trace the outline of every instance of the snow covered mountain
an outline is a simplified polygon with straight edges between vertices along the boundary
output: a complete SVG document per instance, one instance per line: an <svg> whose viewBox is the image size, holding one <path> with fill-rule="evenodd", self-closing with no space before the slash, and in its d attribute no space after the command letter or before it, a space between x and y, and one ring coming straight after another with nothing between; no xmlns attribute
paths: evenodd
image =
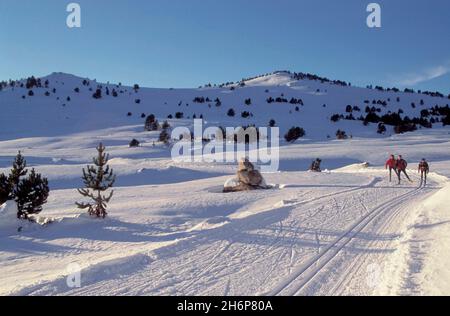
<svg viewBox="0 0 450 316"><path fill-rule="evenodd" d="M293 126L299 126L305 129L307 139L322 140L334 137L338 129L344 130L348 136L372 137L383 136L377 134L379 117L393 113L399 113L402 119L408 117L415 120L417 127L427 126L431 120L436 128L441 126L449 111L431 113L422 111L429 110L433 107L446 107L450 103L450 99L442 95L415 93L353 87L343 81L329 81L325 78L282 71L227 85L211 86L195 89L159 89L131 87L103 83L62 73L55 73L30 83L27 90L26 79L8 84L4 81L0 95L0 139L8 139L12 137L53 136L102 128L144 124L146 115L153 114L160 120L168 119L176 126L176 112L189 123L193 117L203 117L207 125L234 126L246 125L268 126L269 121L273 119L283 135ZM393 135L395 122L391 124L392 116L383 119L390 124L386 128L385 136ZM366 118L370 123L364 127L364 120L371 111L377 116ZM234 117L228 116L231 108L234 112ZM425 123L419 122L420 118L425 119ZM100 89L96 98L92 97Z"/></svg>

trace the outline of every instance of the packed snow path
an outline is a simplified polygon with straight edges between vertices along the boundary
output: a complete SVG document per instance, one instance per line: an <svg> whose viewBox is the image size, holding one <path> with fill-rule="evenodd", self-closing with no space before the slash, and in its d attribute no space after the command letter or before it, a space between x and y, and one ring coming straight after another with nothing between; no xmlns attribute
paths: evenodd
<svg viewBox="0 0 450 316"><path fill-rule="evenodd" d="M73 289L68 288L64 277L26 287L13 293L39 295L59 294L64 295L295 295L362 295L391 293L393 285L402 284L406 272L401 264L408 255L399 249L418 214L417 206L439 188L440 182L431 180L428 188L417 188L417 177L412 177L416 182L399 185L387 182L384 171L374 169L361 172L334 172L330 174L292 173L273 174L267 177L270 183L285 183L279 188L266 192L234 193L226 196L210 186L212 181L219 183L222 178L194 181L195 186L204 186L200 191L192 190L192 199L201 194L218 201L231 197L231 207L236 204L236 200L245 199L242 207L226 216L213 217L182 233L178 232L173 234L174 243L152 250L148 244L149 251L139 251L128 256L91 265L82 270L82 287ZM132 243L123 242L125 247L133 247Z"/></svg>

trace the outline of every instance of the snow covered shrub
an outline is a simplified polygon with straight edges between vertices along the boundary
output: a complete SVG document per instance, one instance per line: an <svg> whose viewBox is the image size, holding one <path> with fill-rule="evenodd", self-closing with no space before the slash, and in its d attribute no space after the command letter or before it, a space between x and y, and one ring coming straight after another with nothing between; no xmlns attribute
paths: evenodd
<svg viewBox="0 0 450 316"><path fill-rule="evenodd" d="M400 134L408 132L411 132L417 130L417 128L416 124L412 123L401 123L401 124L396 126L394 129L395 133Z"/></svg>
<svg viewBox="0 0 450 316"><path fill-rule="evenodd" d="M421 111L421 117L428 117L430 116L430 112L426 109L422 110Z"/></svg>
<svg viewBox="0 0 450 316"><path fill-rule="evenodd" d="M288 133L284 136L287 142L293 142L302 137L306 134L304 129L299 127L293 127L287 132Z"/></svg>
<svg viewBox="0 0 450 316"><path fill-rule="evenodd" d="M145 126L145 130L148 131L155 131L159 130L160 126L159 127L159 122L158 122L153 114L150 114L146 119Z"/></svg>
<svg viewBox="0 0 450 316"><path fill-rule="evenodd" d="M169 132L165 129L163 130L162 130L159 136L159 141L165 143L163 144L168 144L170 140L170 136Z"/></svg>
<svg viewBox="0 0 450 316"><path fill-rule="evenodd" d="M38 86L38 82L34 76L30 76L32 77L28 77L26 81L26 88L28 89L32 89L30 88L36 87Z"/></svg>
<svg viewBox="0 0 450 316"><path fill-rule="evenodd" d="M106 209L113 195L114 191L112 189L108 196L102 194L112 187L115 183L116 177L113 172L107 164L109 159L109 155L105 153L105 147L101 142L97 148L98 155L93 161L94 165L88 165L86 170L83 167L83 176L82 178L85 186L86 187L77 191L84 197L90 198L94 202L88 203L81 202L83 203L75 202L79 209L88 209L89 215L98 217L105 218L107 214Z"/></svg>
<svg viewBox="0 0 450 316"><path fill-rule="evenodd" d="M228 110L227 115L230 117L234 117L235 115L235 113L234 108L233 110L232 108Z"/></svg>
<svg viewBox="0 0 450 316"><path fill-rule="evenodd" d="M399 113L390 113L382 116L380 119L383 123L387 125L391 125L395 126L400 125L403 121Z"/></svg>
<svg viewBox="0 0 450 316"><path fill-rule="evenodd" d="M383 123L379 123L378 126L377 133L379 134L383 134L387 131L386 127Z"/></svg>
<svg viewBox="0 0 450 316"><path fill-rule="evenodd" d="M350 114L345 116L345 120L356 120L352 113L350 113Z"/></svg>
<svg viewBox="0 0 450 316"><path fill-rule="evenodd" d="M178 119L182 119L184 117L184 113L182 112L178 112L175 114L175 118Z"/></svg>
<svg viewBox="0 0 450 316"><path fill-rule="evenodd" d="M171 137L169 132L170 126L170 125L166 120L163 124L162 129L162 131L159 136L159 141L162 142L167 145L170 141L170 137ZM192 136L191 137L192 139Z"/></svg>
<svg viewBox="0 0 450 316"><path fill-rule="evenodd" d="M364 122L367 123L379 123L381 118L379 117L377 113L371 111L371 112L368 113L364 119Z"/></svg>
<svg viewBox="0 0 450 316"><path fill-rule="evenodd" d="M432 123L426 118L421 117L421 118L418 119L418 124L419 124L423 127L428 128L432 128Z"/></svg>
<svg viewBox="0 0 450 316"><path fill-rule="evenodd" d="M102 98L102 93L101 89L96 89L96 91L93 95L94 100L95 99L99 99Z"/></svg>
<svg viewBox="0 0 450 316"><path fill-rule="evenodd" d="M129 143L129 147L138 147L140 146L140 142L138 140L134 139Z"/></svg>
<svg viewBox="0 0 450 316"><path fill-rule="evenodd" d="M247 111L243 111L241 114L242 119L243 118L247 118L253 115L251 113Z"/></svg>
<svg viewBox="0 0 450 316"><path fill-rule="evenodd" d="M201 103L199 104L205 103L205 98L203 97L195 97L193 100L194 103Z"/></svg>
<svg viewBox="0 0 450 316"><path fill-rule="evenodd" d="M17 217L20 219L28 219L29 215L37 214L42 211L42 205L46 203L49 193L48 179L42 177L41 174L37 174L33 168L30 173L28 177L20 181L16 188L14 189L14 193L15 199L17 203L18 211Z"/></svg>
<svg viewBox="0 0 450 316"><path fill-rule="evenodd" d="M330 120L333 122L337 122L341 119L341 115L339 114L335 114L331 116Z"/></svg>
<svg viewBox="0 0 450 316"><path fill-rule="evenodd" d="M162 125L162 129L165 130L169 129L171 127L167 120L165 121L164 121Z"/></svg>
<svg viewBox="0 0 450 316"><path fill-rule="evenodd" d="M345 131L341 130L338 130L336 133L337 140L338 139L342 140L343 139L347 139L348 137Z"/></svg>

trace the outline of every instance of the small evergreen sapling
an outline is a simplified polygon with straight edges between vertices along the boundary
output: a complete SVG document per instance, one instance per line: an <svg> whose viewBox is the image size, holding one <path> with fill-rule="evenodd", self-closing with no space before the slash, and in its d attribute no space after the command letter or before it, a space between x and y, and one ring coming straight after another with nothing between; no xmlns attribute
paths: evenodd
<svg viewBox="0 0 450 316"><path fill-rule="evenodd" d="M98 156L92 160L95 165L88 165L86 170L83 167L83 176L82 178L85 185L84 189L78 189L78 192L84 197L88 197L94 201L90 203L75 203L81 209L88 209L89 215L104 218L107 216L106 208L112 197L114 192L112 189L108 196L102 194L112 187L114 184L116 177L113 172L107 164L109 159L109 155L105 153L105 147L101 142L97 148Z"/></svg>

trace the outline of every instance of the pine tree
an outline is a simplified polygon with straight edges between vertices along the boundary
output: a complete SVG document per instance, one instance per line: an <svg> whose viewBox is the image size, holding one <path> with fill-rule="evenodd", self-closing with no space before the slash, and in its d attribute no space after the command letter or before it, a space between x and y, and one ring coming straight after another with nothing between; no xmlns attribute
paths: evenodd
<svg viewBox="0 0 450 316"><path fill-rule="evenodd" d="M28 177L20 181L20 182L14 190L14 194L17 204L18 208L18 212L17 217L20 219L28 219L29 215L41 213L42 209L42 205L46 203L49 193L48 179L42 178L41 174L37 174L33 168L30 173Z"/></svg>
<svg viewBox="0 0 450 316"><path fill-rule="evenodd" d="M105 147L101 142L97 148L98 156L92 160L95 165L88 165L86 170L83 167L83 176L82 178L85 185L84 189L78 189L78 191L83 197L87 197L93 200L93 203L75 203L81 209L88 209L89 215L99 217L105 218L107 214L106 209L113 195L114 191L112 189L108 196L102 194L113 186L116 178L112 170L107 164L109 159L109 155L105 153Z"/></svg>
<svg viewBox="0 0 450 316"><path fill-rule="evenodd" d="M170 135L167 129L163 129L160 134L159 137L159 141L162 142L167 145L169 143L170 139Z"/></svg>
<svg viewBox="0 0 450 316"><path fill-rule="evenodd" d="M28 172L26 168L27 164L25 159L22 155L20 150L13 163L13 167L9 176L9 180L10 184L13 189L18 186L21 177L25 176Z"/></svg>
<svg viewBox="0 0 450 316"><path fill-rule="evenodd" d="M146 118L145 125L145 130L148 131L155 131L159 130L160 126L158 121L153 114L151 114Z"/></svg>
<svg viewBox="0 0 450 316"><path fill-rule="evenodd" d="M167 120L165 121L164 121L162 125L162 129L166 130L170 128L171 127Z"/></svg>
<svg viewBox="0 0 450 316"><path fill-rule="evenodd" d="M10 197L11 193L11 186L8 177L3 174L0 174L0 205L4 204Z"/></svg>

